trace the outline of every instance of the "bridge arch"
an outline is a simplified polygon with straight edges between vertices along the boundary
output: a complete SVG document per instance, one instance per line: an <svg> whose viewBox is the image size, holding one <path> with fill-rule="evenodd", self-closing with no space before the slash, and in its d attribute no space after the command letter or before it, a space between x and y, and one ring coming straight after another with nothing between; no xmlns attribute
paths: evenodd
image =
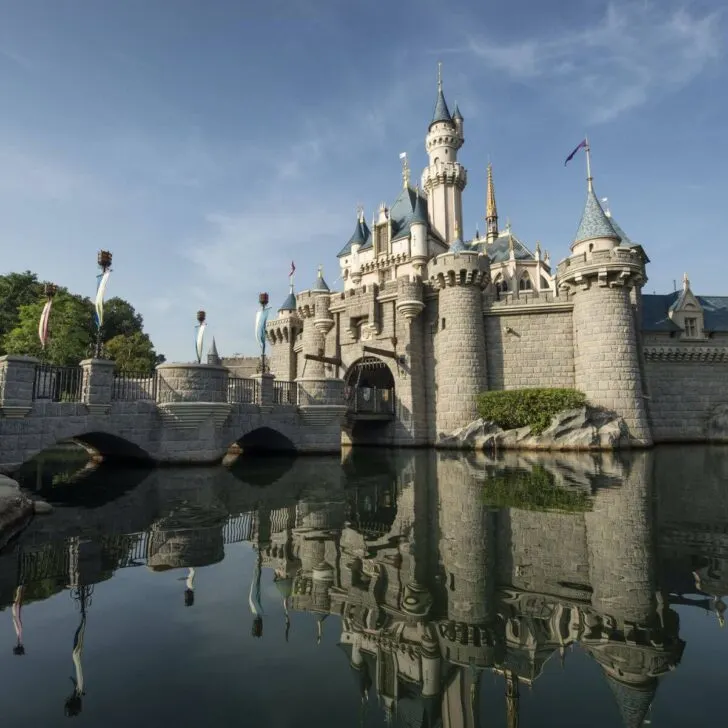
<svg viewBox="0 0 728 728"><path fill-rule="evenodd" d="M288 453L296 452L296 447L293 441L277 430L266 426L262 426L254 429L244 435L240 438L235 443L243 453L267 452Z"/></svg>
<svg viewBox="0 0 728 728"><path fill-rule="evenodd" d="M40 447L25 451L22 462L17 465L21 466L54 447L66 443L72 443L80 446L88 452L89 456L105 460L129 461L133 462L150 463L154 460L146 449L124 436L101 430L91 430L78 432L70 429L67 433L62 431L42 437Z"/></svg>

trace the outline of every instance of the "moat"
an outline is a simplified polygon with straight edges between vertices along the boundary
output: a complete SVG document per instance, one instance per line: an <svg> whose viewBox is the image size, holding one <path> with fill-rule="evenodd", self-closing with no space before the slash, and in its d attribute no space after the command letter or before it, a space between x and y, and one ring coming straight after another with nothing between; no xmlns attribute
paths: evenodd
<svg viewBox="0 0 728 728"><path fill-rule="evenodd" d="M46 457L27 464L19 476L24 488L54 505L53 514L38 517L0 555L0 713L3 726L65 725L69 717L88 726L343 726L590 726L594 728L722 724L728 710L724 689L728 630L723 629L728 589L728 446L691 446L618 454L505 453L497 459L452 452L356 449L339 457L241 458L233 468L120 469Z"/></svg>

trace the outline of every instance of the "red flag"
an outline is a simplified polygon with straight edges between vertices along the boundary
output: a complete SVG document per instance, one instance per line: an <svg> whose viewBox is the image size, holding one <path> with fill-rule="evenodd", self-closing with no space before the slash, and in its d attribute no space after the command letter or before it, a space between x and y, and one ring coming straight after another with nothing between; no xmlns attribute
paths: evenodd
<svg viewBox="0 0 728 728"><path fill-rule="evenodd" d="M289 275L289 277L292 277L294 275L296 268L295 269L295 264L292 260L291 265L291 269Z"/></svg>
<svg viewBox="0 0 728 728"><path fill-rule="evenodd" d="M587 142L584 138L577 146L568 156L564 163L565 167L569 162L581 148L586 148Z"/></svg>

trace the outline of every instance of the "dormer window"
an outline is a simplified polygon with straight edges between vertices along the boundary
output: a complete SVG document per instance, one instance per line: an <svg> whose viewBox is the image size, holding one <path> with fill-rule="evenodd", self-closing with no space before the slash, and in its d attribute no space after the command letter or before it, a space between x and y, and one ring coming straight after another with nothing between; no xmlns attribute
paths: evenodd
<svg viewBox="0 0 728 728"><path fill-rule="evenodd" d="M686 338L697 338L698 332L697 318L691 317L686 317L684 320L684 329Z"/></svg>
<svg viewBox="0 0 728 728"><path fill-rule="evenodd" d="M530 277L526 274L519 280L519 290L524 291L531 290L532 286Z"/></svg>
<svg viewBox="0 0 728 728"><path fill-rule="evenodd" d="M374 244L375 256L386 254L388 247L388 226L386 223L376 226L374 233Z"/></svg>

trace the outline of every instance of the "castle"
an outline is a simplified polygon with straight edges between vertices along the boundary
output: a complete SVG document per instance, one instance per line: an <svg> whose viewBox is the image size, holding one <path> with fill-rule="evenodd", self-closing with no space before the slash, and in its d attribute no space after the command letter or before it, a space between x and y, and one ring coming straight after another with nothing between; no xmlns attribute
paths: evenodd
<svg viewBox="0 0 728 728"><path fill-rule="evenodd" d="M321 272L310 290L290 293L266 328L270 370L280 379L314 382L329 378L344 379L351 397L384 397L369 417L348 418L344 441L426 446L477 419L476 396L486 390L565 386L583 391L591 404L616 412L627 424L633 444L645 447L659 441L728 440L728 297L700 297L693 294L686 274L682 290L665 296L643 294L648 258L642 246L632 241L597 199L589 166L585 208L568 256L556 266L538 244L532 251L510 229L499 226L492 166L488 165L485 236L463 239L462 198L469 176L458 155L465 142L464 118L457 106L451 113L439 78L434 112L424 141L428 159L419 184L414 186L403 154L403 185L393 205L382 204L369 224L359 209L351 237L338 253L343 291L330 291Z"/></svg>

